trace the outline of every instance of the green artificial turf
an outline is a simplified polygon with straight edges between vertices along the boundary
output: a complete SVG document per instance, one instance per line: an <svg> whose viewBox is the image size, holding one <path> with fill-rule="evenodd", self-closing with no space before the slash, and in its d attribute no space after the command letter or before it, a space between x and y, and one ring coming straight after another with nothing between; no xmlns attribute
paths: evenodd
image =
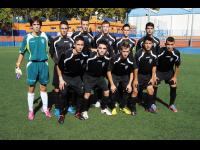
<svg viewBox="0 0 200 150"><path fill-rule="evenodd" d="M126 115L120 112L115 116L110 116L102 115L99 108L91 108L89 111L89 119L85 121L80 121L72 115L66 115L65 122L63 125L58 125L56 117L52 114L52 119L47 119L44 114L40 111L37 112L34 121L29 121L27 118L28 107L27 102L27 95L26 74L25 70L26 66L26 62L24 60L22 67L23 75L21 79L17 80L15 77L15 65L18 54L18 48L13 48L1 47L0 50L0 124L0 140L15 139L19 140L30 139L49 140L47 139L60 140L58 139L71 140L77 139L84 140L96 140L100 139L105 140L117 139L124 140L134 140L136 139L141 140L145 139L152 140L173 139L177 140L186 139L190 140L195 139L200 139L200 96L198 95L200 91L200 81L199 77L200 73L200 55L182 55L182 63L179 76L178 77L178 84L176 104L179 111L178 113L174 113L161 103L157 102L158 110L158 114L152 114L144 111L144 108L138 105L137 106L138 115L135 117ZM169 103L169 86L163 83L159 86L158 93L158 97L162 99L165 103ZM51 91L53 88L51 84L52 80L53 66L53 61L49 59L50 75L51 80L48 86L48 91ZM36 99L39 95L38 83L35 93L36 93ZM34 105L37 106L38 102Z"/></svg>

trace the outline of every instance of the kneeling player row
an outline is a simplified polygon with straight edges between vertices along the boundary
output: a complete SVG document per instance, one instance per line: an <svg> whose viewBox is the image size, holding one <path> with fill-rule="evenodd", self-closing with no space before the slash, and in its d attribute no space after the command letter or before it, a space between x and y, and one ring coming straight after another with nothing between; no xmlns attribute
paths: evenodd
<svg viewBox="0 0 200 150"><path fill-rule="evenodd" d="M61 111L59 119L59 122L63 122L65 109L64 103L67 99L67 92L70 88L74 90L77 96L77 108L76 116L80 119L88 119L88 105L91 92L95 87L99 87L103 92L102 103L101 108L102 108L101 112L109 115L116 114L115 102L117 99L120 92L117 90L120 83L122 90L122 101L120 104L121 109L127 112L130 111L130 114L135 115L136 113L136 101L143 89L147 89L147 109L151 112L156 112L155 97L157 89L157 81L165 80L170 86L170 107L175 111L174 101L176 96L176 77L178 68L180 64L180 54L174 47L174 38L170 37L166 40L166 47L161 49L157 55L152 52L153 40L150 36L144 39L143 48L136 53L134 58L130 53L130 45L125 42L120 48L120 54L116 55L111 58L108 58L108 43L105 41L99 41L96 52L82 51L84 45L84 41L83 37L79 36L75 40L74 49L68 51L60 56L59 59L55 59L56 67L59 81L60 95L59 101L61 101L59 108ZM109 99L112 101L110 106L112 113L107 108ZM174 63L176 67L175 72L173 71ZM106 82L106 77L109 82Z"/></svg>

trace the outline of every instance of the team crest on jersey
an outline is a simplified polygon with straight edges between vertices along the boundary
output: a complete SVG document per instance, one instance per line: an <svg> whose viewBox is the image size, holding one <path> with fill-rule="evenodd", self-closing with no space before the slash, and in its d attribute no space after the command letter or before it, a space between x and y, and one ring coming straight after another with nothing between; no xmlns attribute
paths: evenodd
<svg viewBox="0 0 200 150"><path fill-rule="evenodd" d="M102 62L102 69L105 65L105 62Z"/></svg>
<svg viewBox="0 0 200 150"><path fill-rule="evenodd" d="M81 62L81 66L83 64L84 60L79 61Z"/></svg>
<svg viewBox="0 0 200 150"><path fill-rule="evenodd" d="M88 38L89 43L91 43L92 40L90 39L92 38Z"/></svg>
<svg viewBox="0 0 200 150"><path fill-rule="evenodd" d="M151 64L153 60L151 59L153 58L149 59L149 64Z"/></svg>
<svg viewBox="0 0 200 150"><path fill-rule="evenodd" d="M174 61L173 60L172 56L170 59L170 62Z"/></svg>
<svg viewBox="0 0 200 150"><path fill-rule="evenodd" d="M125 68L126 71L128 69L128 65L126 65Z"/></svg>
<svg viewBox="0 0 200 150"><path fill-rule="evenodd" d="M153 43L153 46L156 47L156 43Z"/></svg>
<svg viewBox="0 0 200 150"><path fill-rule="evenodd" d="M112 41L109 41L109 45L112 45Z"/></svg>

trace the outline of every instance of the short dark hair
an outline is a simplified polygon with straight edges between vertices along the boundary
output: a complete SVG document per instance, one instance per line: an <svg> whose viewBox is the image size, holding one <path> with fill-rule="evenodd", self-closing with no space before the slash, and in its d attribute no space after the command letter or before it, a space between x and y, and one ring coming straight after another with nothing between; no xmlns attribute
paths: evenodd
<svg viewBox="0 0 200 150"><path fill-rule="evenodd" d="M84 41L84 40L83 36L77 36L74 41L74 43L75 43L80 40L81 41L85 42Z"/></svg>
<svg viewBox="0 0 200 150"><path fill-rule="evenodd" d="M130 29L130 25L128 24L124 24L122 28L123 30L125 27L129 27Z"/></svg>
<svg viewBox="0 0 200 150"><path fill-rule="evenodd" d="M144 43L147 41L151 41L153 44L153 38L149 36L146 36L144 39Z"/></svg>
<svg viewBox="0 0 200 150"><path fill-rule="evenodd" d="M97 43L97 47L101 44L106 45L106 46L108 50L108 42L105 40L99 40L98 45Z"/></svg>
<svg viewBox="0 0 200 150"><path fill-rule="evenodd" d="M64 24L68 26L68 22L65 20L60 22L60 27L62 23L63 24Z"/></svg>
<svg viewBox="0 0 200 150"><path fill-rule="evenodd" d="M32 26L32 25L35 21L39 22L40 26L42 26L42 22L40 18L37 16L36 16L30 19L30 26Z"/></svg>
<svg viewBox="0 0 200 150"><path fill-rule="evenodd" d="M102 23L102 25L105 24L109 24L110 27L110 22L106 20L105 19Z"/></svg>
<svg viewBox="0 0 200 150"><path fill-rule="evenodd" d="M148 26L152 26L154 29L154 24L152 22L148 22L146 25L146 29Z"/></svg>
<svg viewBox="0 0 200 150"><path fill-rule="evenodd" d="M122 50L124 48L130 48L130 46L128 42L122 42L124 43L120 46L120 50Z"/></svg>
<svg viewBox="0 0 200 150"><path fill-rule="evenodd" d="M82 16L81 22L84 21L89 21L89 17L88 16L84 16L83 18Z"/></svg>
<svg viewBox="0 0 200 150"><path fill-rule="evenodd" d="M166 41L167 43L167 41L171 42L175 42L175 41L174 37L171 37L171 36L167 38Z"/></svg>

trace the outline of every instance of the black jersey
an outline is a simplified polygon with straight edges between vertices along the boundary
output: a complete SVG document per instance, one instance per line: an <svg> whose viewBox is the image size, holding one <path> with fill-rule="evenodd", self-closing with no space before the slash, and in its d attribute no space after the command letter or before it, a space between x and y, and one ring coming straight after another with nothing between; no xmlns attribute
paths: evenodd
<svg viewBox="0 0 200 150"><path fill-rule="evenodd" d="M131 53L136 44L136 41L133 39L129 37L128 39L121 38L116 40L116 43L115 54L118 54L120 50L121 45L125 42L128 42L128 44L129 42Z"/></svg>
<svg viewBox="0 0 200 150"><path fill-rule="evenodd" d="M63 37L60 36L56 37L53 41L53 43L52 43L49 51L51 56L56 64L57 63L58 63L59 60L62 54L71 49L72 49L74 42L74 41L72 38L68 37Z"/></svg>
<svg viewBox="0 0 200 150"><path fill-rule="evenodd" d="M105 76L108 70L108 69L110 58L109 58L105 56L101 57L97 56L97 53L95 52L91 52L90 55L87 60L86 67L86 73L92 76L96 77Z"/></svg>
<svg viewBox="0 0 200 150"><path fill-rule="evenodd" d="M84 47L83 51L85 51L89 50L93 47L94 43L92 42L94 42L94 38L92 34L92 33L85 31L77 31L73 33L71 37L71 39L72 37L74 41L77 36L82 36L84 39Z"/></svg>
<svg viewBox="0 0 200 150"><path fill-rule="evenodd" d="M152 49L155 54L157 54L160 48L160 40L157 38L153 36L152 39L153 37L153 49ZM136 47L136 51L137 51L142 48L142 46L144 42L144 40L146 36L142 37L142 38L138 40Z"/></svg>
<svg viewBox="0 0 200 150"><path fill-rule="evenodd" d="M172 71L174 67L174 65L179 66L181 62L180 56L180 52L176 49L174 48L172 52L168 51L166 47L164 47L160 49L158 53L158 63L157 70L163 72L165 72Z"/></svg>
<svg viewBox="0 0 200 150"><path fill-rule="evenodd" d="M75 55L74 55L72 50L68 51L66 53L62 55L58 65L59 65L59 69L60 68L62 73L67 76L73 77L77 76L81 76L83 73L84 69L84 65L86 62L88 56L87 54L82 52L82 53Z"/></svg>
<svg viewBox="0 0 200 150"><path fill-rule="evenodd" d="M108 51L108 55L106 56L111 57L114 55L114 51L116 38L114 35L112 35L109 33L105 35L103 33L99 33L99 34L95 36L94 41L94 47L97 48L98 41L103 40L107 41L109 46Z"/></svg>
<svg viewBox="0 0 200 150"><path fill-rule="evenodd" d="M133 69L137 68L135 61L132 57L129 57L125 59L123 59L119 56L121 55L119 54L115 56L111 59L110 63L109 68L108 70L112 72L112 74L114 74L118 76L129 75L133 70Z"/></svg>
<svg viewBox="0 0 200 150"><path fill-rule="evenodd" d="M152 50L148 52L143 50L144 49L140 49L140 50L136 52L135 56L136 64L138 68L138 72L139 74L148 75L150 74L151 76L152 72L152 68L157 65L157 57L155 53L154 54Z"/></svg>

